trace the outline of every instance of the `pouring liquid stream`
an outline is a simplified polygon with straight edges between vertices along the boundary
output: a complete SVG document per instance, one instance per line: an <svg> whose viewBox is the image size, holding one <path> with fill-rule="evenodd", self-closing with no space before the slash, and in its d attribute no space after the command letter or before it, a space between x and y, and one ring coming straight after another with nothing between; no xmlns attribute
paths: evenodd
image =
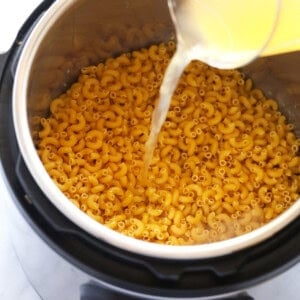
<svg viewBox="0 0 300 300"><path fill-rule="evenodd" d="M159 133L167 116L171 101L179 79L187 64L194 59L199 59L213 66L222 68L235 67L245 64L245 62L250 60L255 56L256 52L250 51L231 52L233 38L229 30L224 22L219 20L219 26L217 32L215 26L211 27L210 20L218 20L218 17L214 16L211 8L204 4L205 1L190 0L186 1L176 0L178 1L169 1L171 12L176 30L177 34L177 49L166 70L161 87L158 101L152 115L151 131L147 142L146 143L144 160L145 170L144 174L145 180L151 162L156 145ZM202 28L211 29L210 32L202 32ZM203 42L206 34L211 39ZM208 19L203 17L208 14L212 17ZM180 4L177 8L175 5Z"/></svg>
<svg viewBox="0 0 300 300"><path fill-rule="evenodd" d="M167 115L169 109L173 94L176 88L177 83L182 73L186 66L189 61L188 57L185 51L181 51L178 49L175 53L166 71L160 90L160 94L158 102L153 112L152 117L151 129L149 137L146 143L144 160L145 168L145 175L147 175L147 170L149 169L159 134Z"/></svg>
<svg viewBox="0 0 300 300"><path fill-rule="evenodd" d="M280 53L300 49L300 32L289 21L296 18L295 1L289 0L289 7L295 11L292 15L285 10L280 14L281 22L270 44L270 38L273 34L277 24L281 7L280 0L255 0L246 2L237 0L222 1L218 0L212 0L208 2L203 0L169 0L169 7L176 31L177 41L177 49L166 71L160 90L160 95L152 116L151 131L146 145L144 158L145 172L145 179L152 159L159 133L167 116L171 101L179 79L187 64L195 58L214 67L226 69L231 69L243 66L250 62L265 51L267 55ZM295 30L291 36L291 27ZM272 46L265 49L267 44Z"/></svg>

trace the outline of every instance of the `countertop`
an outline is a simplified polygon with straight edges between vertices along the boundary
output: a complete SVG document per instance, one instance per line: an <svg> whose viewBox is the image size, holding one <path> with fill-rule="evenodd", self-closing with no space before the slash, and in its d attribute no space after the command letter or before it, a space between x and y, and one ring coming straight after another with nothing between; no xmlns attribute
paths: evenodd
<svg viewBox="0 0 300 300"><path fill-rule="evenodd" d="M36 300L40 299L28 281L23 271L13 248L9 233L9 224L6 219L6 213L2 205L0 207L0 300ZM1 177L0 180L1 204L4 202L3 201L9 200L9 196L6 188Z"/></svg>
<svg viewBox="0 0 300 300"><path fill-rule="evenodd" d="M28 281L24 273L13 248L9 233L9 224L6 219L6 212L1 204L4 199L11 201L4 182L0 175L0 240L0 300L13 300L17 299L24 300L35 300L40 299L34 289ZM0 54L8 50L18 30L26 18L35 7L39 4L40 0L28 0L24 1L17 0L1 1L0 6ZM257 287L250 289L250 293L257 300L281 300L286 299L293 300L300 299L300 263L283 274Z"/></svg>

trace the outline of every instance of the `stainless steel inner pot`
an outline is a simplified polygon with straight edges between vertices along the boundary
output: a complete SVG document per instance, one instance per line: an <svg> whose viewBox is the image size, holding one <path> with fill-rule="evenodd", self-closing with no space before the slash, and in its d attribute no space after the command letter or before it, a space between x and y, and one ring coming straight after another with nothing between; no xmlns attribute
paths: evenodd
<svg viewBox="0 0 300 300"><path fill-rule="evenodd" d="M174 36L174 30L168 10L167 1L157 0L102 0L57 0L44 14L37 23L30 34L24 46L17 68L14 86L13 111L15 129L19 146L25 162L35 181L51 202L68 218L85 230L96 237L123 249L136 253L168 259L182 259L205 258L229 254L256 244L270 237L283 228L293 220L299 217L300 207L299 200L281 215L266 225L248 234L220 242L202 245L186 246L168 246L145 242L131 238L109 229L93 220L73 205L55 185L44 168L37 154L33 140L35 129L35 116L44 116L48 113L50 100L66 89L79 73L80 68L93 63L97 63L105 58L160 42L167 41ZM300 52L259 59L243 69L244 73L254 79L255 85L263 89L268 96L278 100L281 111L287 116L288 120L296 125L296 133L300 136L300 126L297 115L300 111Z"/></svg>

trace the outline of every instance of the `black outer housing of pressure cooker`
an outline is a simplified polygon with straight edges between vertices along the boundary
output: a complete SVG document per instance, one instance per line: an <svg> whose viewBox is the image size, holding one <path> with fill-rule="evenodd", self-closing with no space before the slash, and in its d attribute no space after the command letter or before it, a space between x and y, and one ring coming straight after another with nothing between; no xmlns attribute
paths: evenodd
<svg viewBox="0 0 300 300"><path fill-rule="evenodd" d="M53 1L44 1L32 14L21 28L17 37L9 52L0 56L0 155L2 166L1 175L5 177L11 193L11 198L26 220L40 237L57 253L72 264L97 280L108 283L112 286L145 295L145 297L157 296L171 298L182 298L215 296L246 289L283 272L300 261L300 221L299 217L285 228L272 237L259 244L252 247L226 256L207 259L181 260L170 260L147 257L124 251L90 235L70 221L54 207L38 186L26 167L17 144L12 116L12 94L16 65L22 51L22 46L35 22L43 12L47 10ZM100 290L99 286L91 283L81 287L82 299L98 299L100 294L102 299L120 299L117 293L112 290ZM233 299L252 299L243 293ZM123 295L121 299L130 299Z"/></svg>

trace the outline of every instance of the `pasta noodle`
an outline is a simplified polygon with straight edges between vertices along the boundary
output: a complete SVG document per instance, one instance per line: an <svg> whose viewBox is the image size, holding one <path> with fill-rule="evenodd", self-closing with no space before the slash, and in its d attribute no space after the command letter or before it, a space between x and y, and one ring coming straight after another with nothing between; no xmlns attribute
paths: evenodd
<svg viewBox="0 0 300 300"><path fill-rule="evenodd" d="M148 139L152 114L166 67L175 50L175 43L171 41L166 44L153 45L148 49L136 50L105 61L97 65L83 68L77 82L72 85L67 92L54 99L49 106L50 115L46 118L35 118L41 123L36 144L38 153L47 171L55 183L72 202L92 218L110 228L133 237L147 241L175 245L207 243L234 237L258 228L277 216L299 198L299 159L298 152L300 141L294 134L293 127L279 111L277 102L273 99L266 98L263 92L236 70L219 70L208 66L199 61L194 61L189 64L182 75L175 91L166 121L160 133L152 162L148 170L144 170L145 143Z"/></svg>

